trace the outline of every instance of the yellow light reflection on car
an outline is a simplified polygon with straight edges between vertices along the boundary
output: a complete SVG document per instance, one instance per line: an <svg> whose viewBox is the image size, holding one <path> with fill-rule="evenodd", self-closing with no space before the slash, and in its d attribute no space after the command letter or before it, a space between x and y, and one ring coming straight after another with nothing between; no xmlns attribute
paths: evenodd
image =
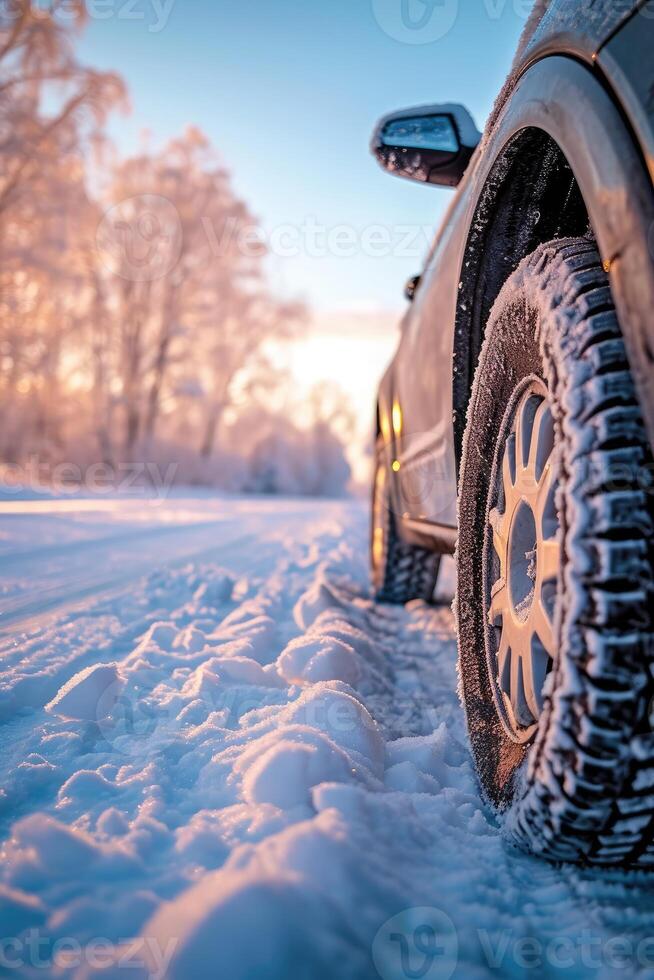
<svg viewBox="0 0 654 980"><path fill-rule="evenodd" d="M403 416L401 407L398 401L396 399L393 404L392 413L392 418L393 428L396 435L400 435L403 427Z"/></svg>

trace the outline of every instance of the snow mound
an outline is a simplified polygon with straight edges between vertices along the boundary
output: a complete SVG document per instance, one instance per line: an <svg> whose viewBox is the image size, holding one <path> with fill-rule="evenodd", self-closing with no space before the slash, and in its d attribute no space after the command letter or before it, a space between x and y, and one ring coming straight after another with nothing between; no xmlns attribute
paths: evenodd
<svg viewBox="0 0 654 980"><path fill-rule="evenodd" d="M167 967L166 978L177 980L215 976L213 964L220 963L220 973L231 980L250 980L254 977L293 977L299 980L331 980L335 963L349 961L350 967L361 968L363 957L355 952L347 921L343 920L325 898L307 890L300 874L271 872L255 867L218 873L203 880L180 900L163 909L148 925L147 930L158 950L170 948L172 934L179 937ZM161 961L149 955L146 969L151 973L160 968ZM252 923L257 923L255 938L252 933Z"/></svg>
<svg viewBox="0 0 654 980"><path fill-rule="evenodd" d="M64 718L85 721L99 721L109 717L122 690L123 682L116 664L96 664L88 667L76 674L61 688L56 696L46 707L46 711Z"/></svg>
<svg viewBox="0 0 654 980"><path fill-rule="evenodd" d="M235 767L235 773L242 776L242 794L245 801L252 804L269 803L286 810L299 806L311 807L311 790L322 783L332 781L345 782L357 775L351 758L325 735L312 729L296 726L283 728L256 742L241 758Z"/></svg>
<svg viewBox="0 0 654 980"><path fill-rule="evenodd" d="M304 684L319 681L340 680L355 687L360 678L360 670L356 653L353 647L337 637L308 633L305 637L301 637L291 642L280 656L277 665L280 676L290 683Z"/></svg>

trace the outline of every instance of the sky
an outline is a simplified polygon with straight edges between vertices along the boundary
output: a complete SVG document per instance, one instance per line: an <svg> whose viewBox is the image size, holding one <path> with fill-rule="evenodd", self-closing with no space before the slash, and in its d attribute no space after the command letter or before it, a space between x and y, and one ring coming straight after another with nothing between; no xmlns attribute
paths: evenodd
<svg viewBox="0 0 654 980"><path fill-rule="evenodd" d="M343 383L357 411L367 409L378 376L395 343L397 323L405 306L402 289L407 278L419 272L432 236L450 200L451 191L408 182L383 173L369 153L370 136L378 118L392 110L428 103L461 102L468 107L481 130L505 77L531 5L530 0L87 0L91 20L79 53L90 64L120 72L130 89L131 114L114 118L109 129L121 152L138 150L145 130L157 146L194 124L208 136L232 174L235 187L258 218L273 254L268 265L272 284L283 296L304 299L314 313L312 334L292 357L300 385L340 376L345 359L358 364L356 378ZM381 226L381 239L370 241Z"/></svg>

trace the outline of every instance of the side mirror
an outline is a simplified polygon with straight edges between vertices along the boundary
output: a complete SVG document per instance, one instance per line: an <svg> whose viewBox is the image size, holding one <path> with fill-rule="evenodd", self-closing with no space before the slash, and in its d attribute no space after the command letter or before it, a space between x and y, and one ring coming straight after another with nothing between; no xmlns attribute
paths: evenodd
<svg viewBox="0 0 654 980"><path fill-rule="evenodd" d="M383 169L398 176L421 182L453 187L459 184L481 137L469 112L463 106L447 104L421 107L394 113L385 117L379 123L372 138L371 149Z"/></svg>

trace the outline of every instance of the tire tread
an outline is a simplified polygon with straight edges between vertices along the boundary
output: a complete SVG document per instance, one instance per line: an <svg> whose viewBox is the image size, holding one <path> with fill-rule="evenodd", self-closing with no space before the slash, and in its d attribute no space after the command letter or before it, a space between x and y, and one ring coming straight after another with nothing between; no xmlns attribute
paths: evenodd
<svg viewBox="0 0 654 980"><path fill-rule="evenodd" d="M587 598L575 611L567 601L567 668L574 663L574 683L580 688L585 711L572 711L572 697L558 696L556 726L549 740L541 738L529 765L527 787L513 806L512 838L531 849L553 860L580 860L594 865L654 866L654 738L648 730L648 707L654 693L652 670L654 581L652 557L652 506L641 485L642 462L650 460L650 449L608 283L597 252L584 245L552 243L532 263L532 275L540 265L544 293L550 296L552 320L556 320L556 293L577 310L577 320L561 338L557 372L551 374L567 412L560 428L569 448L570 485L583 490L587 473L595 474L587 499L584 493L574 501L577 510L582 503L588 525L581 536L575 535L580 519L567 508L567 534L575 536L571 563L588 562L575 570ZM560 361L583 358L592 370L581 391L572 391L570 380L561 374ZM617 460L623 463L619 496L607 491ZM605 536L619 526L617 541ZM545 358L550 337L544 337ZM594 434L588 445L588 426ZM546 707L552 713L552 698Z"/></svg>

